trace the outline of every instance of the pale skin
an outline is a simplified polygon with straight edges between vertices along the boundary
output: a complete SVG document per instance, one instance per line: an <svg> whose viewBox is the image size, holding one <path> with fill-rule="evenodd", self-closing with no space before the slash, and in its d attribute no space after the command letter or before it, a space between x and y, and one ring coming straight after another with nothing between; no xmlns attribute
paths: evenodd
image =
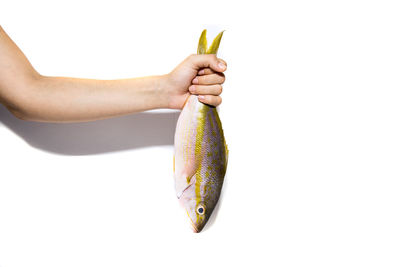
<svg viewBox="0 0 400 267"><path fill-rule="evenodd" d="M74 122L89 121L107 118L159 108L182 109L187 98L192 94L198 95L198 101L214 106L218 106L222 100L220 96L225 78L223 73L226 69L226 62L213 55L192 55L187 58L168 74L163 75L115 80L101 80L60 77L50 77L39 74L32 66L23 53L0 26L0 101L12 114L21 119L26 120L46 122Z"/></svg>

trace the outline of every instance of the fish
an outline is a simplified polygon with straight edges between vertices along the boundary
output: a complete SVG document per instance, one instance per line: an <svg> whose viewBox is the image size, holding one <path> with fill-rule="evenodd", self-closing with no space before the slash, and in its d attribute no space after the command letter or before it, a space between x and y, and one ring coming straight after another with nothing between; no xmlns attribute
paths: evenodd
<svg viewBox="0 0 400 267"><path fill-rule="evenodd" d="M228 150L219 116L216 107L199 102L196 95L190 95L187 100L178 118L174 141L174 171L175 189L177 197L181 205L185 210L189 218L193 232L197 233L201 232L209 219L220 197L228 162ZM216 54L223 34L223 31L217 35L208 49L207 47L206 30L203 30L199 40L197 54Z"/></svg>

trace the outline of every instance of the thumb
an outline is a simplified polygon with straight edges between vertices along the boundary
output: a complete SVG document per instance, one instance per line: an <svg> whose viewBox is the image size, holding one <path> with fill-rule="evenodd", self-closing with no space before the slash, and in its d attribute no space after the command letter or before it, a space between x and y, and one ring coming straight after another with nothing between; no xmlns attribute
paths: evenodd
<svg viewBox="0 0 400 267"><path fill-rule="evenodd" d="M223 72L227 69L226 63L222 60L217 58L215 54L209 54L205 55L193 55L189 56L188 60L192 65L194 69L198 71L199 70L203 68L210 68L215 71L218 72Z"/></svg>

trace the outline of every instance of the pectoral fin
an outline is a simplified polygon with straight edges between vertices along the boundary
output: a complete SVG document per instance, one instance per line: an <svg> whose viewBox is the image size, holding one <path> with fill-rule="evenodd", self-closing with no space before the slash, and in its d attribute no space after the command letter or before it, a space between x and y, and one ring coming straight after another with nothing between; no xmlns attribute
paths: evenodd
<svg viewBox="0 0 400 267"><path fill-rule="evenodd" d="M195 177L193 176L187 176L186 178L182 177L179 179L175 179L175 186L177 198L179 199L185 191L195 183Z"/></svg>

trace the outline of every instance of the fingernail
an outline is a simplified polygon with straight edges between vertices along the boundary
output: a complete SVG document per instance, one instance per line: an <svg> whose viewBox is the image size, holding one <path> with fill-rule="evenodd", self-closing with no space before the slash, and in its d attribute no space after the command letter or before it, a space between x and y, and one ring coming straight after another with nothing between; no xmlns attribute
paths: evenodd
<svg viewBox="0 0 400 267"><path fill-rule="evenodd" d="M203 100L205 99L204 95L200 95L199 94L198 99Z"/></svg>
<svg viewBox="0 0 400 267"><path fill-rule="evenodd" d="M227 67L226 66L224 63L220 62L219 61L218 67L222 70L223 70Z"/></svg>
<svg viewBox="0 0 400 267"><path fill-rule="evenodd" d="M194 78L192 82L192 83L197 84L198 83L198 79L196 78Z"/></svg>
<svg viewBox="0 0 400 267"><path fill-rule="evenodd" d="M189 88L190 93L191 92L194 92L195 88L194 84L193 86L192 84Z"/></svg>
<svg viewBox="0 0 400 267"><path fill-rule="evenodd" d="M205 69L200 70L198 73L199 75L203 75L205 71L204 70Z"/></svg>

